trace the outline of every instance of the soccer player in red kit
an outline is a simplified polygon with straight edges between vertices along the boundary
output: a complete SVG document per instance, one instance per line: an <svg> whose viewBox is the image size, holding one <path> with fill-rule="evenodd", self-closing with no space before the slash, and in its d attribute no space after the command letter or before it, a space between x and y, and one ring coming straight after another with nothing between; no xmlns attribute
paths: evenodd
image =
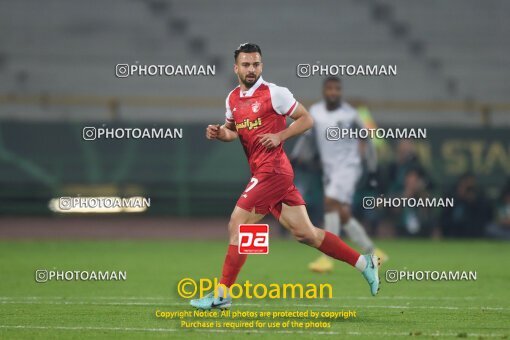
<svg viewBox="0 0 510 340"><path fill-rule="evenodd" d="M220 284L229 287L234 283L248 255L238 252L238 232L240 224L250 224L259 222L269 212L300 242L310 246L335 259L343 261L358 269L363 275L369 284L372 295L376 295L379 287L378 260L375 255L361 255L341 240L338 236L313 226L308 216L303 198L293 183L294 175L291 165L282 147L283 142L292 137L303 133L312 127L313 121L305 107L295 100L291 92L286 88L264 81L261 76L263 67L261 50L257 44L246 43L239 46L234 53L235 62L234 69L240 85L230 92L226 99L226 122L222 125L209 125L206 130L206 138L229 142L239 138L241 142L249 162L252 177L245 190L239 198L231 215L229 225L230 243L223 266ZM226 291L209 294L199 299L191 300L191 305L199 309L226 308L231 307L232 299ZM295 121L287 127L286 117Z"/></svg>

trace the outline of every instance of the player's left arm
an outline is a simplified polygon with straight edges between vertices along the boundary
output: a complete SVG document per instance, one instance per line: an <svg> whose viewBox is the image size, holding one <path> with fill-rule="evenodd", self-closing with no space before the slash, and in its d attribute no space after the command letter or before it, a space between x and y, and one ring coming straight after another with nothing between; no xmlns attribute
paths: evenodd
<svg viewBox="0 0 510 340"><path fill-rule="evenodd" d="M298 102L287 88L274 85L273 86L269 86L269 88L273 110L279 115L292 117L291 118L295 121L286 128L280 132L264 134L260 135L260 143L266 148L271 149L276 147L286 140L292 137L303 133L313 126L313 120L310 114L303 105Z"/></svg>
<svg viewBox="0 0 510 340"><path fill-rule="evenodd" d="M274 148L281 144L284 141L294 136L299 135L312 128L313 124L313 120L310 114L305 107L301 104L297 102L297 107L294 112L289 117L294 120L287 128L278 133L274 134L269 133L260 135L260 143L264 146L269 149Z"/></svg>

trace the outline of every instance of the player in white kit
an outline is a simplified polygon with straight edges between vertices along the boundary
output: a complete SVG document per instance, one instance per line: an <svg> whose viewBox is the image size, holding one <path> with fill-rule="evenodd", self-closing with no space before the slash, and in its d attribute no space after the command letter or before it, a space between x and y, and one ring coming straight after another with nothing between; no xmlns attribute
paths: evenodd
<svg viewBox="0 0 510 340"><path fill-rule="evenodd" d="M296 158L305 157L312 157L310 150L316 149L320 157L323 173L324 197L324 229L339 236L341 228L352 241L356 244L365 252L375 252L384 263L388 256L380 250L375 248L373 243L360 223L352 216L351 207L356 185L362 174L362 154L365 158L369 174L375 173L377 166L377 158L374 147L371 141L348 137L338 138L337 133L343 129L353 130L365 127L357 111L350 105L342 99L341 80L337 77L328 77L323 83L323 100L311 106L309 111L314 120L314 126L308 135L297 144L293 154ZM333 269L333 260L326 256L322 256L309 265L310 270L318 272L327 272Z"/></svg>

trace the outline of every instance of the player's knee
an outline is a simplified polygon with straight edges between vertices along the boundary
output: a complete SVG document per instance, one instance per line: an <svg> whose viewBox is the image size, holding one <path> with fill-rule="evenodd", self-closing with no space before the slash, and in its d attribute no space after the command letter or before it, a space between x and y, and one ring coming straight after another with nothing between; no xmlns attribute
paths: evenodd
<svg viewBox="0 0 510 340"><path fill-rule="evenodd" d="M228 224L229 234L229 240L230 244L237 245L238 243L238 227L240 223L236 222L235 220L231 219Z"/></svg>
<svg viewBox="0 0 510 340"><path fill-rule="evenodd" d="M237 232L239 224L242 224L238 221L235 221L237 220L231 218L228 224L229 233L232 234Z"/></svg>
<svg viewBox="0 0 510 340"><path fill-rule="evenodd" d="M238 245L239 243L239 238L237 233L233 234L230 234L229 240L229 244L234 245Z"/></svg>

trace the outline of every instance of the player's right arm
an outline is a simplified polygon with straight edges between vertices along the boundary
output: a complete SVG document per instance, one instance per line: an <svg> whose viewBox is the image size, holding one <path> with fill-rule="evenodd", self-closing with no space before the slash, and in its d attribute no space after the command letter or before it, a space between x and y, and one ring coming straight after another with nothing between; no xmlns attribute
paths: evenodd
<svg viewBox="0 0 510 340"><path fill-rule="evenodd" d="M230 122L226 121L223 125L216 124L210 125L209 124L206 130L206 138L211 140L213 139L217 139L224 142L230 142L234 140L238 137L238 133L236 131L234 122Z"/></svg>
<svg viewBox="0 0 510 340"><path fill-rule="evenodd" d="M219 124L209 125L206 130L206 138L211 140L212 139L216 139L220 140L224 142L230 142L237 138L238 136L232 111L231 112L229 100L230 96L235 89L230 92L226 99L226 103L225 122L221 127Z"/></svg>

